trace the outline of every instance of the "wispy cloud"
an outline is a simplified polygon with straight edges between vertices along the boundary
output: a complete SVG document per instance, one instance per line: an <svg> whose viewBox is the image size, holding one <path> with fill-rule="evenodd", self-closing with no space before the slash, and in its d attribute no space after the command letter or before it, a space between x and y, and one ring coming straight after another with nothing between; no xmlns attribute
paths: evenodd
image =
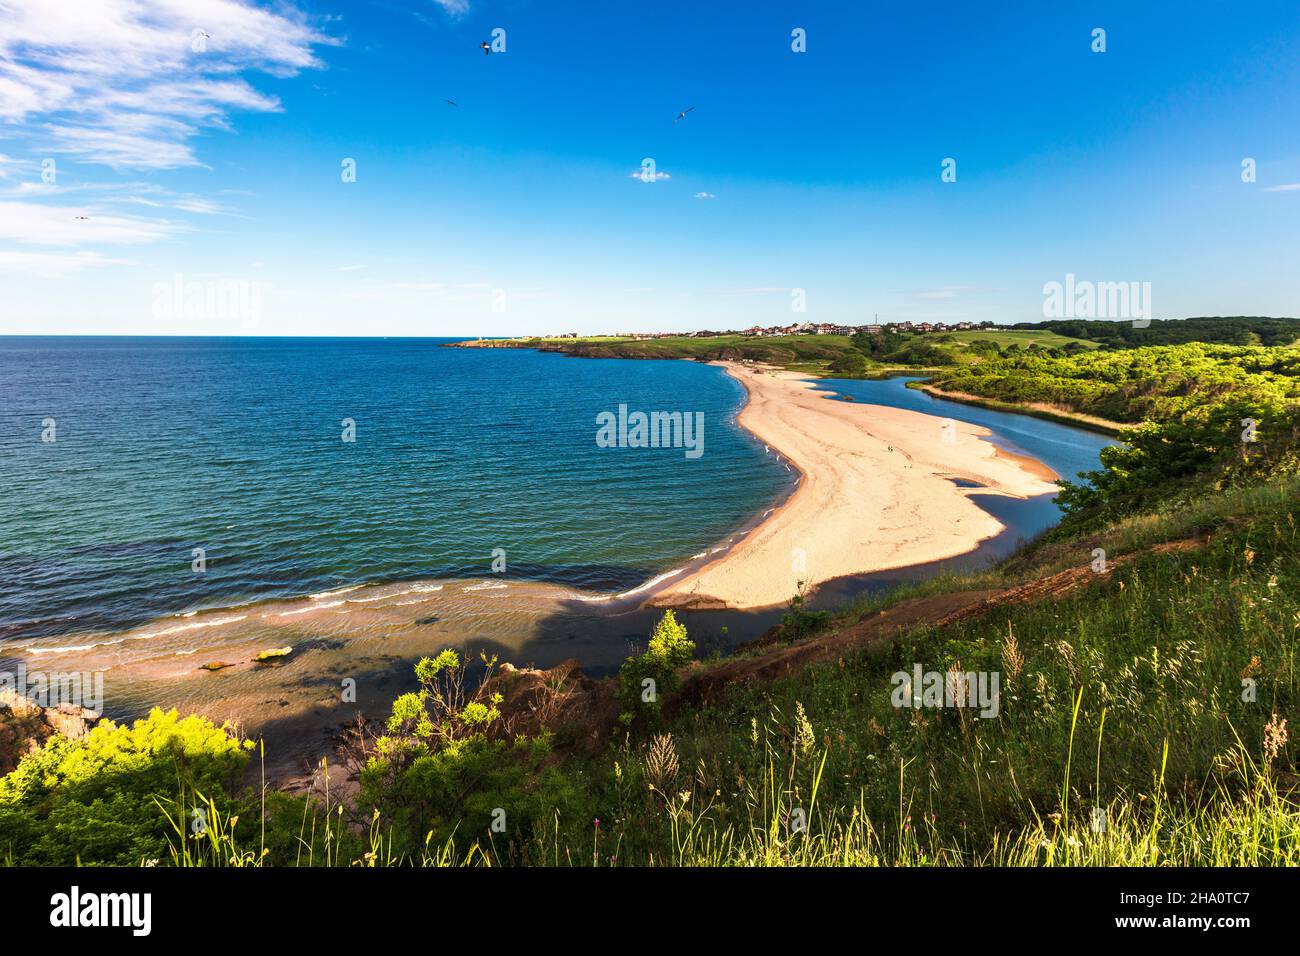
<svg viewBox="0 0 1300 956"><path fill-rule="evenodd" d="M189 142L203 127L229 128L232 112L279 110L277 99L252 87L239 73L258 72L282 78L321 65L314 48L334 41L316 30L301 13L286 6L267 10L240 0L97 0L92 3L8 0L0 4L0 122L25 125L36 154L61 154L118 168L166 169L200 164Z"/></svg>
<svg viewBox="0 0 1300 956"><path fill-rule="evenodd" d="M653 171L644 167L634 171L630 174L630 178L636 179L647 183L651 183L660 181L670 179L671 175L665 171Z"/></svg>
<svg viewBox="0 0 1300 956"><path fill-rule="evenodd" d="M34 275L43 278L58 278L73 272L112 265L128 264L128 260L112 258L97 252L85 251L66 253L56 253L0 250L0 274Z"/></svg>
<svg viewBox="0 0 1300 956"><path fill-rule="evenodd" d="M89 209L24 202L0 201L0 238L38 245L71 247L86 244L136 244L153 242L177 234L182 227L166 220L148 219L118 214L100 215Z"/></svg>
<svg viewBox="0 0 1300 956"><path fill-rule="evenodd" d="M711 200L717 198L714 194L702 191L694 194L694 199Z"/></svg>
<svg viewBox="0 0 1300 956"><path fill-rule="evenodd" d="M1287 184L1282 184L1264 188L1264 191L1269 192L1283 192L1300 191L1300 183L1291 183Z"/></svg>

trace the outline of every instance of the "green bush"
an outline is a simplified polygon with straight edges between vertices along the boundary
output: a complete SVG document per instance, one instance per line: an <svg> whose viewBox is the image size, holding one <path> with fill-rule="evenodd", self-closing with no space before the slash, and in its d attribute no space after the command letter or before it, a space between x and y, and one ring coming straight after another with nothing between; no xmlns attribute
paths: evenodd
<svg viewBox="0 0 1300 956"><path fill-rule="evenodd" d="M826 611L810 611L805 609L805 598L801 592L792 598L786 612L783 616L781 636L790 641L802 639L826 628L830 622L830 614Z"/></svg>
<svg viewBox="0 0 1300 956"><path fill-rule="evenodd" d="M16 769L0 781L0 858L18 864L54 866L84 864L131 865L168 856L169 825L157 801L195 790L212 799L223 813L237 812L237 804L227 793L245 765L253 741L240 741L223 728L197 716L180 718L176 710L165 712L156 708L129 727L105 721L77 740L54 736L42 748L24 757Z"/></svg>
<svg viewBox="0 0 1300 956"><path fill-rule="evenodd" d="M617 696L622 722L630 727L640 716L646 723L653 723L658 716L662 695L676 691L681 684L677 671L691 662L696 644L688 639L686 627L678 623L672 611L668 609L656 626L645 653L629 657L620 668Z"/></svg>
<svg viewBox="0 0 1300 956"><path fill-rule="evenodd" d="M843 375L864 375L867 369L867 360L861 353L853 352L834 359L829 366L829 371Z"/></svg>
<svg viewBox="0 0 1300 956"><path fill-rule="evenodd" d="M372 808L385 823L385 854L396 859L415 859L431 848L441 848L450 841L462 852L475 845L491 845L498 856L518 861L521 847L533 843L558 811L567 817L579 801L577 790L552 766L551 737L511 736L501 717L502 695L488 688L496 658L482 658L486 669L474 690L466 688L466 667L450 648L433 658L423 658L415 667L421 690L400 696L393 705L386 736L380 738L361 775L360 808Z"/></svg>

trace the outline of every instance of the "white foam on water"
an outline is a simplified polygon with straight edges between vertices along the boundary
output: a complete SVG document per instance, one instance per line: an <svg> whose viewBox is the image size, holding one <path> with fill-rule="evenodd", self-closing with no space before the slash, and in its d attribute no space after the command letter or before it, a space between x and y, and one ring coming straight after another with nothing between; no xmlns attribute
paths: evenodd
<svg viewBox="0 0 1300 956"><path fill-rule="evenodd" d="M293 616L323 609L341 606L345 603L343 600L329 603L314 605L290 611L283 612L276 615L278 617Z"/></svg>
<svg viewBox="0 0 1300 956"><path fill-rule="evenodd" d="M679 568L664 573L633 589L623 592L617 596L621 598L636 594L646 590L670 578L681 574L687 569L683 568Z"/></svg>
<svg viewBox="0 0 1300 956"><path fill-rule="evenodd" d="M134 640L142 640L203 628L241 621L247 618L247 614L215 619L210 621L202 621L173 627L145 634L130 636Z"/></svg>
<svg viewBox="0 0 1300 956"><path fill-rule="evenodd" d="M74 652L89 651L96 647L105 646L121 643L121 639L116 641L96 642L91 644L59 647L44 648L32 647L28 648L28 653L33 654L57 654Z"/></svg>
<svg viewBox="0 0 1300 956"><path fill-rule="evenodd" d="M486 582L481 584L469 586L461 589L464 592L504 589L509 585L502 583L490 583Z"/></svg>
<svg viewBox="0 0 1300 956"><path fill-rule="evenodd" d="M309 595L310 600L318 600L339 595L360 589L366 585L356 585L325 592Z"/></svg>

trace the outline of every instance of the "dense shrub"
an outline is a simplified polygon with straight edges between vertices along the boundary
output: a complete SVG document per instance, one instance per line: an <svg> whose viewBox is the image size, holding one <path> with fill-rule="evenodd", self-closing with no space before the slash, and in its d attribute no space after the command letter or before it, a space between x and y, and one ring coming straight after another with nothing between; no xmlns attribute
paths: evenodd
<svg viewBox="0 0 1300 956"><path fill-rule="evenodd" d="M30 865L71 865L80 864L138 865L145 860L167 858L171 830L158 804L194 790L213 800L223 813L234 811L235 801L226 794L246 762L252 741L241 741L204 718L156 710L129 726L105 721L78 740L54 736L43 747L24 758L13 772L0 780L0 859Z"/></svg>

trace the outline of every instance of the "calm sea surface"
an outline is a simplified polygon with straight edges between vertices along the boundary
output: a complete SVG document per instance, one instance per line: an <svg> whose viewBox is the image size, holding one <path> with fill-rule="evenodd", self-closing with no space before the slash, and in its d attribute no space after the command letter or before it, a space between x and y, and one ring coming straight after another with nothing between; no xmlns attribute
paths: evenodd
<svg viewBox="0 0 1300 956"><path fill-rule="evenodd" d="M440 348L445 340L0 338L0 640L134 625L165 614L322 591L361 582L469 576L490 573L495 549L503 549L506 577L544 579L592 589L628 589L714 543L787 490L791 475L733 422L744 390L718 369L681 361L583 361L529 351ZM601 449L595 444L596 415L622 403L631 409L703 412L705 423L704 455L688 460L682 449ZM193 572L194 548L204 548L206 571ZM355 421L355 442L343 442L344 418ZM54 442L41 441L46 419L54 419Z"/></svg>

